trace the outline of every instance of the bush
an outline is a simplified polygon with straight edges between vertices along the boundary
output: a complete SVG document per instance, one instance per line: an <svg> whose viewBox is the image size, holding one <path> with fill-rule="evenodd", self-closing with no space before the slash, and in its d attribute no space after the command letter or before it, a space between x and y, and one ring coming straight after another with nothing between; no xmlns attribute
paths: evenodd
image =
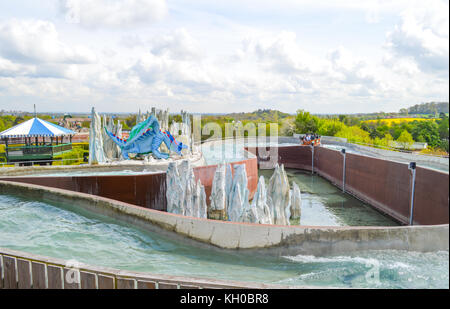
<svg viewBox="0 0 450 309"><path fill-rule="evenodd" d="M81 149L89 151L89 143L87 142L83 142L85 143L73 143L72 145L75 149L75 147L79 148L83 148Z"/></svg>
<svg viewBox="0 0 450 309"><path fill-rule="evenodd" d="M84 163L84 155L86 152L83 148L79 147L75 147L71 150L73 151L67 152L65 153L60 156L53 158L57 160L63 160L59 162L53 162L53 165L78 165Z"/></svg>
<svg viewBox="0 0 450 309"><path fill-rule="evenodd" d="M356 126L353 126L349 127L345 126L334 136L338 137L345 138L350 142L368 144L373 144L373 140L370 138L369 133L360 128Z"/></svg>
<svg viewBox="0 0 450 309"><path fill-rule="evenodd" d="M414 141L411 134L408 131L404 130L400 135L397 141L402 147L404 149L410 149L414 142Z"/></svg>

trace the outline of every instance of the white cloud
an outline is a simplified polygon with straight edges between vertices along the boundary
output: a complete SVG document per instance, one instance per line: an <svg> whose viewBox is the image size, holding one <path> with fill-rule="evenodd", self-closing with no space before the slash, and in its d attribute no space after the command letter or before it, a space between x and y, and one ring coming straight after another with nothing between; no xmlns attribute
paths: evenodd
<svg viewBox="0 0 450 309"><path fill-rule="evenodd" d="M154 55L167 55L173 59L184 60L197 59L201 57L201 52L198 44L186 30L182 28L180 29L176 29L171 35L157 36L150 41L152 46L151 51Z"/></svg>
<svg viewBox="0 0 450 309"><path fill-rule="evenodd" d="M83 0L60 0L60 6L61 12L65 15L66 21L74 23L79 23L84 26L92 28L101 27L111 27L115 28L132 26L134 25L154 22L162 20L167 15L167 5L165 0L97 0L93 1Z"/></svg>
<svg viewBox="0 0 450 309"><path fill-rule="evenodd" d="M302 50L296 41L296 35L294 32L284 31L275 35L267 35L260 37L252 38L248 38L243 42L244 46L243 51L239 51L236 55L236 59L242 58L243 54L248 53L248 57L244 60L247 61L256 56L261 64L272 71L284 74L301 73L308 73L320 70L321 60L313 57Z"/></svg>
<svg viewBox="0 0 450 309"><path fill-rule="evenodd" d="M358 84L363 85L367 87L373 88L378 87L378 82L373 71L367 63L367 62L356 57L348 50L341 46L329 52L329 59L331 63L332 69L339 75L337 75L342 83L354 84Z"/></svg>
<svg viewBox="0 0 450 309"><path fill-rule="evenodd" d="M394 30L388 33L386 45L391 52L400 57L404 57L409 58L416 62L423 72L443 72L448 76L449 56L449 9L448 2L438 0L436 1L429 1L424 5L420 7L412 7L407 9L401 14L402 18L402 25L396 25Z"/></svg>
<svg viewBox="0 0 450 309"><path fill-rule="evenodd" d="M96 60L95 54L88 49L82 46L71 46L61 41L53 23L47 21L35 20L21 20L13 19L0 24L0 55L12 61L20 63L29 63L33 64L46 63L83 64L95 62Z"/></svg>
<svg viewBox="0 0 450 309"><path fill-rule="evenodd" d="M274 108L290 112L303 108L316 112L363 112L383 109L387 111L428 100L448 101L448 78L440 64L448 61L448 31L448 13L439 13L439 6L434 4L422 11L403 0L388 2L383 0L361 1L318 2L312 0L248 1L212 2L175 0L168 3L171 16L160 23L154 23L167 13L166 1L84 0L60 2L66 14L72 10L69 20L58 18L50 21L34 20L8 20L0 22L0 106L14 107L15 98L26 96L24 100L46 102L48 110L60 108L88 112L93 105L107 112L147 109L151 106L170 107L172 112L180 108L195 112L224 112ZM77 46L89 40L89 49ZM78 22L84 27L74 26L66 22ZM303 19L295 19L295 14L302 14ZM35 18L49 18L47 14ZM386 29L392 30L386 38ZM0 2L0 10L6 6Z"/></svg>

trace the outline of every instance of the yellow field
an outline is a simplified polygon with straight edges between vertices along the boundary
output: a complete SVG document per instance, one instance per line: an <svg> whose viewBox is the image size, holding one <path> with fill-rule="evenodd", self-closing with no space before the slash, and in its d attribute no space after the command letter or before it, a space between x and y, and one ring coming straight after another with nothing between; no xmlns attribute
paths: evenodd
<svg viewBox="0 0 450 309"><path fill-rule="evenodd" d="M418 118L385 118L387 119L383 119L377 120L379 119L373 120L367 120L363 122L370 123L376 123L379 121L388 125L389 126L393 124L396 124L404 122L421 121L430 121L430 120L434 121L436 119Z"/></svg>

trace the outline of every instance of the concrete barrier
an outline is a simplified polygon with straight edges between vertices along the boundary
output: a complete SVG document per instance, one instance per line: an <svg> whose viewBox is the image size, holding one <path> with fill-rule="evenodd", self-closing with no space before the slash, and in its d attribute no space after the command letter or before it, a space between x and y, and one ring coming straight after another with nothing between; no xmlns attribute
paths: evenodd
<svg viewBox="0 0 450 309"><path fill-rule="evenodd" d="M449 230L448 225L381 227L323 227L301 226L283 226L239 223L195 218L172 214L145 208L105 198L77 192L27 184L0 181L0 194L18 194L38 200L65 204L80 208L103 215L155 232L177 238L196 246L200 246L218 250L231 249L237 249L246 254L295 255L302 254L319 256L324 255L348 253L353 251L389 249L424 251L448 250Z"/></svg>
<svg viewBox="0 0 450 309"><path fill-rule="evenodd" d="M354 144L336 140L327 139L323 142L326 144L337 146L356 152L362 155L403 163L416 162L420 166L427 168L427 167L443 171L448 173L449 169L449 158L447 157L405 152L398 151L394 151L383 149Z"/></svg>

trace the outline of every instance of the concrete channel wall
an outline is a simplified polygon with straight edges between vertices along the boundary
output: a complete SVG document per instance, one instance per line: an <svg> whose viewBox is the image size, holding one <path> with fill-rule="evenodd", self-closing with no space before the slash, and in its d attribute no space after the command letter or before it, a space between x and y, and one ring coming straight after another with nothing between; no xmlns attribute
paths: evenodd
<svg viewBox="0 0 450 309"><path fill-rule="evenodd" d="M0 289L212 289L220 288L233 289L293 288L289 286L240 282L224 280L193 278L126 271L84 264L80 263L75 265L69 261L36 255L0 247Z"/></svg>
<svg viewBox="0 0 450 309"><path fill-rule="evenodd" d="M360 155L347 153L345 159L345 192L349 193L402 223L408 225L410 217L412 184L412 176L407 164ZM413 214L414 224L418 225L449 224L449 174L439 171L417 167L416 174ZM343 188L344 155L338 151L322 147L314 147L314 164L312 162L312 148L308 146L279 146L278 151L278 163L283 164L288 168L296 168L311 171L314 165L314 172L330 181L339 188ZM255 153L259 159L258 149Z"/></svg>
<svg viewBox="0 0 450 309"><path fill-rule="evenodd" d="M449 234L448 225L380 227L339 227L283 226L241 223L195 218L158 211L88 194L28 184L0 181L0 194L15 194L34 199L62 205L68 205L121 221L156 233L160 233L181 240L185 243L217 250L238 249L243 254L258 254L279 256L302 254L320 256L334 254L347 254L353 251L390 249L420 251L426 252L440 250L448 250Z"/></svg>

